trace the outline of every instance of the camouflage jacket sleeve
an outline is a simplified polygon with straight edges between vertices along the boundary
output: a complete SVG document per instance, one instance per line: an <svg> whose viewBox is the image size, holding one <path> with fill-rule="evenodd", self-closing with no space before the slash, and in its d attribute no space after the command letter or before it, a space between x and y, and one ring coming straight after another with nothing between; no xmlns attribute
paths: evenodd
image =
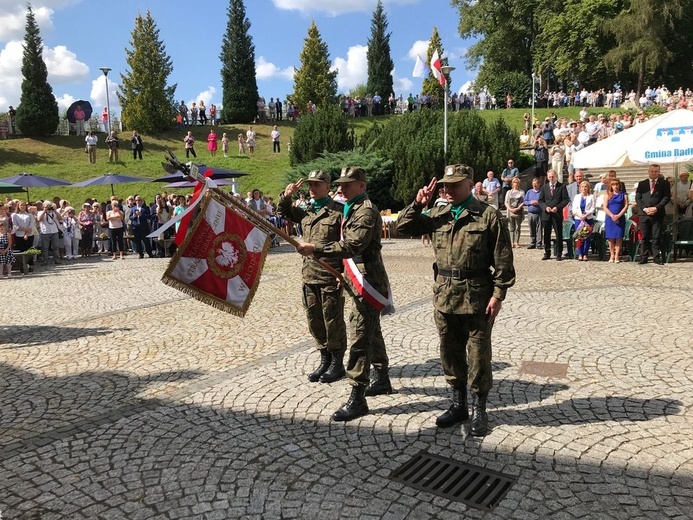
<svg viewBox="0 0 693 520"><path fill-rule="evenodd" d="M410 236L419 236L431 233L435 227L435 222L429 216L422 213L424 207L414 202L399 212L396 225L398 233Z"/></svg>
<svg viewBox="0 0 693 520"><path fill-rule="evenodd" d="M293 201L292 197L288 196L282 196L277 207L277 211L278 215L291 221L292 222L297 223L301 222L306 215L306 211L301 208L293 206Z"/></svg>

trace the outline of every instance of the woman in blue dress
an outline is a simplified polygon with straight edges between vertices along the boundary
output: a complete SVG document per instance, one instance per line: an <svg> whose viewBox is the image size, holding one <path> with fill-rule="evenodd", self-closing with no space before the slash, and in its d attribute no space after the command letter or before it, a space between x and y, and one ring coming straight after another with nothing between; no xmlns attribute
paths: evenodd
<svg viewBox="0 0 693 520"><path fill-rule="evenodd" d="M604 209L606 214L605 229L605 236L608 240L610 255L609 262L614 262L618 264L620 255L625 228L625 216L628 206L628 202L625 193L620 190L621 184L618 179L611 179L608 184L607 193L607 198L604 205Z"/></svg>

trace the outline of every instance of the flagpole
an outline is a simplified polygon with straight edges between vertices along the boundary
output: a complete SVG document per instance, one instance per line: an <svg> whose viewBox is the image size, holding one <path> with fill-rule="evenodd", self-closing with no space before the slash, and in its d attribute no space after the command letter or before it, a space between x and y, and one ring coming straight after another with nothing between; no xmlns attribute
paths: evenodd
<svg viewBox="0 0 693 520"><path fill-rule="evenodd" d="M441 71L446 80L443 86L444 88L444 163L447 164L448 135L448 87L447 76L456 68L452 66L441 66Z"/></svg>

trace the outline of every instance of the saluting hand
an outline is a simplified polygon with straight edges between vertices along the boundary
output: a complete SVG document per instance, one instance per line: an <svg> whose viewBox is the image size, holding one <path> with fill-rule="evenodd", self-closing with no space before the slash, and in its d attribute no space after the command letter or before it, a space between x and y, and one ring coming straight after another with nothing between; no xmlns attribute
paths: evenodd
<svg viewBox="0 0 693 520"><path fill-rule="evenodd" d="M288 197L288 196L292 196L295 192L299 190L303 184L304 180L304 179L300 178L296 183L290 183L286 188L284 192L284 195Z"/></svg>
<svg viewBox="0 0 693 520"><path fill-rule="evenodd" d="M418 204L425 206L429 203L435 191L437 180L434 176L429 183L429 185L425 186L419 190L415 199Z"/></svg>

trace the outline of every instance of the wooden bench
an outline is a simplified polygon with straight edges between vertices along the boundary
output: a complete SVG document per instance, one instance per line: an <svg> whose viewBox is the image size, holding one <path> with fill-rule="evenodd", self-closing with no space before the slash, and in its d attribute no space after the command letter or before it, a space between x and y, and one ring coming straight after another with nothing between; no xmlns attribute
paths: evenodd
<svg viewBox="0 0 693 520"><path fill-rule="evenodd" d="M25 275L29 273L29 260L35 260L36 255L22 252L13 251L13 254L16 260L15 264L15 268L21 272Z"/></svg>

